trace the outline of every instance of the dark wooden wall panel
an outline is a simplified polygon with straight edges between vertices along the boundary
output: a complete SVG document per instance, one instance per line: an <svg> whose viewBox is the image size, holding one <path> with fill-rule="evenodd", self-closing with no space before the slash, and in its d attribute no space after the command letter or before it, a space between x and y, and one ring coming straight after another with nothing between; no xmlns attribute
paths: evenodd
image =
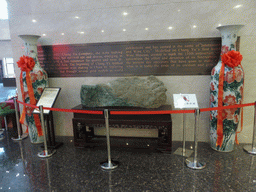
<svg viewBox="0 0 256 192"><path fill-rule="evenodd" d="M221 48L221 38L202 38L198 39L188 39L166 40L140 41L124 42L102 43L80 44L55 45L47 46L38 46L38 52L39 62L48 73L49 77L77 77L120 76L142 76L153 75L157 76L172 75L210 75L211 70L217 63L219 59ZM239 40L237 45L239 48Z"/></svg>

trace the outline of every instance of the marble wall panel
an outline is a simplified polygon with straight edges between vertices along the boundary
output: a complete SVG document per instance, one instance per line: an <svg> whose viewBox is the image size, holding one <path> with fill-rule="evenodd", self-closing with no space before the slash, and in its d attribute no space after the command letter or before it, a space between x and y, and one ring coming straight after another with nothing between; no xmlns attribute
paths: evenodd
<svg viewBox="0 0 256 192"><path fill-rule="evenodd" d="M42 36L38 43L44 45L86 43L149 40L194 38L215 37L219 37L221 33L215 28L219 25L236 24L245 24L244 28L238 34L241 38L241 42L240 51L244 57L243 64L246 74L246 78L245 97L245 102L254 102L256 89L252 82L256 80L253 76L256 72L255 40L256 0L181 0L142 0L118 1L114 0L86 1L75 0L71 1L65 0L8 0L10 16L10 29L15 62L24 52L22 49L22 42L18 35L23 34L36 34ZM168 93L168 103L173 105L172 94L177 93L196 93L200 107L208 107L209 101L209 88L210 76L161 76L160 79L167 85ZM67 108L71 108L80 103L79 93L81 84L91 84L108 82L116 77L106 78L83 77L79 78L50 78L50 86L62 87L61 92L55 107ZM73 135L72 124L72 114L55 112L56 135ZM173 140L182 140L182 119L181 115L173 115ZM201 125L199 139L202 141L208 141L209 114L203 113L201 119ZM251 109L246 110L245 124L244 131L239 136L245 142L250 142L251 138L246 134L251 133ZM191 114L187 116L186 123L188 127L188 140L193 140L193 126L194 116ZM16 66L16 74L19 75L19 70ZM242 5L236 9L237 5ZM123 15L125 11L128 15Z"/></svg>

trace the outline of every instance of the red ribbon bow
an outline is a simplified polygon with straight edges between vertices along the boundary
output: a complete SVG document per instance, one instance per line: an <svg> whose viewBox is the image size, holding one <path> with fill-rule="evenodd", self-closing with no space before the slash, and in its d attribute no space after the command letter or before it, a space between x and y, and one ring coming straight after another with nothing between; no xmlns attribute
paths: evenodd
<svg viewBox="0 0 256 192"><path fill-rule="evenodd" d="M221 56L222 64L220 71L219 78L219 83L218 102L218 107L222 107L223 105L223 91L224 77L225 65L232 68L236 67L240 65L243 58L241 54L237 51L236 51L233 50L226 53ZM217 129L217 139L216 146L221 146L223 142L223 118L222 114L223 110L219 110L218 112ZM241 115L241 130L242 132L243 122L243 110L242 108ZM241 133L237 131L236 136L236 142L238 145L237 134L237 133ZM234 68L233 70L233 77L235 77Z"/></svg>
<svg viewBox="0 0 256 192"><path fill-rule="evenodd" d="M30 104L35 105L36 105L36 100L34 96L34 93L31 79L30 72L34 68L35 64L35 62L33 58L28 56L24 56L24 54L17 63L18 67L21 68L21 75L20 73L21 81L20 81L22 96L23 101L25 104L25 97L23 84L22 77L22 73L23 71L26 72L26 79L28 90L30 100ZM40 121L39 116L35 114L33 114L35 122L38 132L38 136L42 136L43 135ZM20 120L20 124L24 124L26 111L26 107L24 107L23 110ZM25 131L28 132L28 130Z"/></svg>

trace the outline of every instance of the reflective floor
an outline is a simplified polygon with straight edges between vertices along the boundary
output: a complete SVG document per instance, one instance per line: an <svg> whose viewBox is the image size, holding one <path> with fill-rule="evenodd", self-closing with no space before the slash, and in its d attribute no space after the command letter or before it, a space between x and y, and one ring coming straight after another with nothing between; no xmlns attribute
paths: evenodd
<svg viewBox="0 0 256 192"><path fill-rule="evenodd" d="M0 141L0 191L17 191L21 192L44 191L60 192L71 191L146 191L208 191L216 191L220 192L227 191L256 191L256 157L243 152L242 145L236 147L234 151L230 153L220 153L215 151L210 148L208 143L199 143L199 154L200 160L206 162L206 168L202 170L194 170L187 168L184 162L186 158L178 155L159 153L156 151L145 149L119 148L111 148L112 158L120 162L119 167L113 171L103 171L99 163L107 159L106 147L101 147L77 149L73 146L72 137L58 137L55 139L64 143L52 157L46 159L37 157L37 153L41 151L40 145L32 145L28 138L20 142L15 142L11 140L9 136ZM173 142L173 152L180 146L181 142Z"/></svg>
<svg viewBox="0 0 256 192"><path fill-rule="evenodd" d="M15 96L16 94L16 87L3 87L3 83L0 83L0 102L3 102L10 98Z"/></svg>

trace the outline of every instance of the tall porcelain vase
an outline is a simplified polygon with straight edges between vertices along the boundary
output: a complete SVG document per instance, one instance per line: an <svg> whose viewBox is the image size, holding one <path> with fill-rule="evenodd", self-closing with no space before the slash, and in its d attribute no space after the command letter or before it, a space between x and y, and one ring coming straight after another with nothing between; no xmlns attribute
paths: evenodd
<svg viewBox="0 0 256 192"><path fill-rule="evenodd" d="M42 69L39 63L38 59L37 46L37 42L40 37L41 36L33 35L19 35L19 36L24 42L25 52L26 56L32 57L34 59L35 63L34 69L30 71L30 73L32 84L34 95L36 102L38 101L41 95L44 88L48 86L48 77L46 71ZM28 130L31 143L37 144L38 143L42 143L43 141L43 136L38 136L38 126L36 126L35 118L35 113L34 115L32 114L33 110L32 108L28 107L27 106L26 115L26 121L28 125ZM21 83L23 83L24 91L24 95L25 103L29 103L30 105L30 101L26 79L26 72L23 72L22 77L20 77ZM39 115L36 114L38 117Z"/></svg>
<svg viewBox="0 0 256 192"><path fill-rule="evenodd" d="M223 141L221 146L217 146L217 129L218 111L210 111L210 141L211 147L215 150L222 152L229 152L234 149L235 137L239 122L240 109L231 109L226 109L222 111L223 125ZM243 91L244 83L244 76L243 69L239 66L233 68L225 66L223 89L223 106L233 105L236 104L240 104L242 100ZM229 25L227 26L223 26L216 28L221 32L222 46L221 51L221 55L222 55L232 50L236 50L237 33L244 25ZM213 68L211 73L210 94L210 107L218 107L218 97L219 89L218 91L219 83L219 75L222 62L220 57L218 64Z"/></svg>

